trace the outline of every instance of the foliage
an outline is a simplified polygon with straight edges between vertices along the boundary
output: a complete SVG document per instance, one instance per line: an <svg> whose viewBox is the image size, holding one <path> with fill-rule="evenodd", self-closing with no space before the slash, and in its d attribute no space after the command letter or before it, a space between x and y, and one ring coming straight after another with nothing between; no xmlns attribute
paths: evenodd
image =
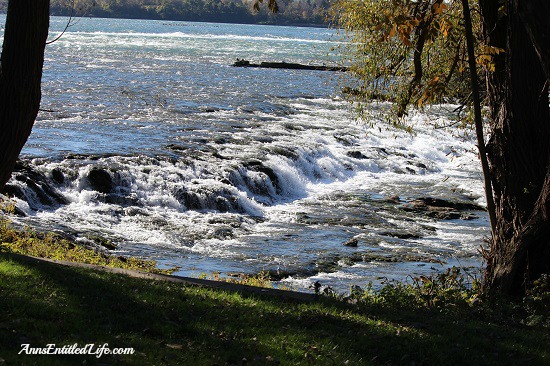
<svg viewBox="0 0 550 366"><path fill-rule="evenodd" d="M279 2L266 0L266 6L260 6L259 1L245 0L51 0L52 15L69 15L74 4L76 15L125 18L161 19L166 20L201 21L235 23L246 23L294 24L298 25L325 24L325 13L329 6L328 0L298 0ZM275 9L277 14L272 13Z"/></svg>
<svg viewBox="0 0 550 366"><path fill-rule="evenodd" d="M339 300L370 307L413 309L425 309L454 316L490 319L494 321L512 321L530 326L550 327L550 275L545 274L531 284L525 297L519 302L512 302L503 298L490 297L482 291L481 279L472 277L467 271L457 267L452 267L441 273L433 273L426 276L410 277L410 281L405 282L387 279L379 289L374 289L372 282L363 288L356 286L351 287L349 294L339 295L330 288L324 288L319 284L315 289L317 294L326 296Z"/></svg>
<svg viewBox="0 0 550 366"><path fill-rule="evenodd" d="M422 107L429 104L447 102L469 104L470 92L469 77L462 19L462 10L460 1L424 0L420 1L402 0L337 0L332 8L332 16L334 24L343 30L348 41L343 52L354 76L353 84L346 89L351 100L359 103L360 107L366 101L373 99L382 99L394 101L393 113L399 118L406 114L408 106ZM491 55L500 51L493 48L481 46L478 50L478 66L491 67ZM479 19L475 17L476 32L480 33ZM363 117L368 117L364 108L360 108Z"/></svg>
<svg viewBox="0 0 550 366"><path fill-rule="evenodd" d="M155 273L162 273L169 274L173 270L159 270L156 266L156 261L145 260L133 257L126 257L111 255L97 249L89 248L80 245L51 233L39 233L28 230L17 230L11 227L9 220L5 216L0 218L0 252L4 252L27 255L56 260L61 260L113 267L120 268L137 270ZM8 204L8 211L13 206Z"/></svg>
<svg viewBox="0 0 550 366"><path fill-rule="evenodd" d="M539 279L535 280L527 290L526 295L523 300L523 305L528 315L524 322L525 324L529 325L540 324L550 328L550 274L543 274Z"/></svg>
<svg viewBox="0 0 550 366"><path fill-rule="evenodd" d="M469 280L464 271L457 267L452 267L441 273L434 273L426 276L412 277L412 283L406 283L398 281L387 281L379 291L373 291L371 286L361 293L359 299L367 303L384 304L399 304L402 306L419 306L447 312L452 312L457 309L464 310L470 308L479 303L481 296L480 283L477 279L473 278Z"/></svg>
<svg viewBox="0 0 550 366"><path fill-rule="evenodd" d="M372 283L367 284L364 288L356 285L351 287L349 294L339 295L331 287L324 287L318 282L314 285L314 290L317 295L322 295L354 303L365 304L369 306L397 306L405 308L425 308L450 313L470 311L479 306L484 306L483 295L481 291L481 284L479 280L473 277L467 272L458 267L452 267L441 273L437 272L417 277L409 277L410 281L384 280L380 288L375 289Z"/></svg>
<svg viewBox="0 0 550 366"><path fill-rule="evenodd" d="M244 274L236 276L226 277L222 276L220 272L213 272L211 275L203 274L199 277L202 279L207 279L217 281L221 281L231 283L241 284L251 286L267 288L274 288L274 285L268 272L262 271L257 274L248 275Z"/></svg>

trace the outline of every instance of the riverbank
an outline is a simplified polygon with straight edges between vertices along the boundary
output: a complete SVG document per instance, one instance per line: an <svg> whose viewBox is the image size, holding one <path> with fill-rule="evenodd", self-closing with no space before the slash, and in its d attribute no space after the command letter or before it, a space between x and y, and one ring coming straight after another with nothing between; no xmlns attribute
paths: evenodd
<svg viewBox="0 0 550 366"><path fill-rule="evenodd" d="M88 364L227 365L389 364L540 365L547 364L550 357L548 329L541 325L541 321L529 323L519 306L480 306L481 300L472 299L473 293L456 291L452 296L434 291L429 301L423 301L403 285L389 285L377 293L356 291L354 296L340 297L312 296L302 299L274 296L270 292L246 291L227 288L216 288L156 279L138 278L82 266L71 267L6 253L6 237L2 237L0 260L0 364L72 364L84 362ZM110 349L133 349L134 353L125 355L42 355L19 355L24 343L34 347L44 347L53 343L57 347L94 344L95 348L106 343ZM435 279L433 289L454 277L450 272L446 278Z"/></svg>
<svg viewBox="0 0 550 366"><path fill-rule="evenodd" d="M50 14L58 16L75 16L123 19L159 20L171 22L177 22L181 21L244 24L262 24L292 26L319 27L328 27L329 23L326 15L328 6L320 0L306 3L284 2L279 2L279 10L276 14L269 11L267 5L261 7L259 11L255 10L250 2L239 0L229 0L222 2L203 0L193 2L178 0L167 0L160 4L147 4L136 2L122 1L115 5L108 1L98 0L93 5L78 5L73 9L62 1L52 0Z"/></svg>

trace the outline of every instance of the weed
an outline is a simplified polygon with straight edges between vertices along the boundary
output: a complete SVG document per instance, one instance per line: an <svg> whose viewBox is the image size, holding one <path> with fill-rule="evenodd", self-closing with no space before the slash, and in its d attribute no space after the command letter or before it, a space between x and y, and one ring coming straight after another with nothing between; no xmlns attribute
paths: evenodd
<svg viewBox="0 0 550 366"><path fill-rule="evenodd" d="M8 217L0 217L0 252L5 252L17 254L27 255L56 260L61 260L128 269L138 270L155 273L161 273L168 274L174 271L170 269L161 270L156 267L156 262L132 257L126 257L111 255L95 249L90 249L66 239L62 238L54 233L37 233L27 228L24 230L17 230L12 227Z"/></svg>
<svg viewBox="0 0 550 366"><path fill-rule="evenodd" d="M262 271L257 274L250 275L244 274L240 274L236 276L230 277L224 277L219 271L213 272L209 275L204 273L198 277L202 279L207 279L217 281L221 281L231 283L241 284L250 286L268 288L273 288L275 287L268 272Z"/></svg>
<svg viewBox="0 0 550 366"><path fill-rule="evenodd" d="M527 318L522 322L527 325L541 325L546 327L550 327L550 274L543 274L540 278L533 282L531 287L527 290L527 294L523 300L523 306L527 314Z"/></svg>

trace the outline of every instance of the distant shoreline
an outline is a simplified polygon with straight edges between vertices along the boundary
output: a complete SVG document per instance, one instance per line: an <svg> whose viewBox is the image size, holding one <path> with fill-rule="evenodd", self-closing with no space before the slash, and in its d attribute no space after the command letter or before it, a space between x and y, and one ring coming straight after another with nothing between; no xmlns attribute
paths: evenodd
<svg viewBox="0 0 550 366"><path fill-rule="evenodd" d="M301 23L291 23L263 22L250 22L224 21L204 19L174 19L166 18L144 17L127 17L118 15L108 16L103 16L88 15L81 17L84 18L111 19L132 20L149 20L169 22L197 22L221 24L255 25L278 26L313 28L328 28L330 24ZM49 16L68 17L69 14L53 13ZM0 14L6 15L6 12L0 12Z"/></svg>
<svg viewBox="0 0 550 366"><path fill-rule="evenodd" d="M278 12L272 13L265 4L256 10L248 0L164 0L160 2L155 2L140 0L120 0L116 2L105 0L98 0L94 2L93 6L79 5L72 10L66 3L60 0L51 0L50 15L70 16L72 14L79 16L104 18L199 22L239 24L252 24L302 27L327 27L330 23L326 16L330 5L327 0L313 0L305 2L292 1L279 3Z"/></svg>
<svg viewBox="0 0 550 366"><path fill-rule="evenodd" d="M312 28L327 28L331 25L327 22L310 22L293 19L285 18L283 14L274 16L270 16L267 20L265 17L247 14L234 14L220 15L221 18L225 16L229 19L224 19L208 17L198 15L182 16L172 16L168 15L163 17L156 13L149 13L149 17L145 15L145 12L134 16L130 14L126 14L119 12L113 13L103 12L100 14L95 14L77 15L76 18L86 18L140 20L150 20L172 22L200 22L226 24L259 25L282 26ZM70 17L69 12L51 7L50 16ZM7 9L0 9L0 15L7 15Z"/></svg>

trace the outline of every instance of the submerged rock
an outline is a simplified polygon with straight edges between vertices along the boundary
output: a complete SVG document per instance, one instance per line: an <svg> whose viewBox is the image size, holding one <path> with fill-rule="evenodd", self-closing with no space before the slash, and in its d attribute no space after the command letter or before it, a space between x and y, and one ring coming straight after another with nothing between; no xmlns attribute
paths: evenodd
<svg viewBox="0 0 550 366"><path fill-rule="evenodd" d="M128 207L124 210L124 214L127 216L150 216L150 215L146 210L146 209L133 206L132 207Z"/></svg>
<svg viewBox="0 0 550 366"><path fill-rule="evenodd" d="M225 240L232 239L236 236L235 235L232 228L228 226L221 226L214 228L211 234L211 237L214 238L221 240Z"/></svg>
<svg viewBox="0 0 550 366"><path fill-rule="evenodd" d="M98 192L103 193L109 193L113 191L115 187L115 185L110 173L104 169L99 167L93 167L88 174L87 177L90 184L91 188Z"/></svg>
<svg viewBox="0 0 550 366"><path fill-rule="evenodd" d="M60 169L56 168L52 170L51 174L54 181L59 184L63 184L65 180L65 178L63 173Z"/></svg>
<svg viewBox="0 0 550 366"><path fill-rule="evenodd" d="M16 197L27 202L30 208L34 210L40 209L40 206L55 206L69 203L65 198L57 189L54 182L44 174L38 171L31 165L24 161L17 161L13 171L13 180L6 184L2 193L7 195ZM18 209L15 213L21 213Z"/></svg>
<svg viewBox="0 0 550 366"><path fill-rule="evenodd" d="M352 146L356 145L356 141L358 140L358 137L354 135L345 134L341 133L335 133L333 136L337 142L345 146Z"/></svg>
<svg viewBox="0 0 550 366"><path fill-rule="evenodd" d="M203 205L199 196L195 192L191 192L185 188L182 188L177 190L174 194L175 198L181 203L185 205L188 210L198 210L203 209Z"/></svg>
<svg viewBox="0 0 550 366"><path fill-rule="evenodd" d="M100 246L109 250L115 250L117 249L117 245L115 244L110 240L104 237L97 235L87 235L86 238L87 239Z"/></svg>
<svg viewBox="0 0 550 366"><path fill-rule="evenodd" d="M427 197L422 197L410 202L412 204L419 206L439 207L444 208L451 208L459 210L472 210L485 211L485 208L474 203L466 202L453 202L446 200L437 198Z"/></svg>
<svg viewBox="0 0 550 366"><path fill-rule="evenodd" d="M355 151L348 151L346 154L347 156L355 159L362 160L368 159L369 158L362 153L362 152L354 150Z"/></svg>
<svg viewBox="0 0 550 366"><path fill-rule="evenodd" d="M174 144L170 144L166 146L166 149L176 152L180 152L188 150L188 147Z"/></svg>
<svg viewBox="0 0 550 366"><path fill-rule="evenodd" d="M353 247L357 247L358 245L358 240L355 238L353 238L343 243L344 246Z"/></svg>
<svg viewBox="0 0 550 366"><path fill-rule="evenodd" d="M243 164L248 170L264 174L271 184L274 189L276 194L281 194L282 190L280 180L278 176L272 168L265 165L260 161L256 161L252 160ZM264 185L260 186L253 181L248 180L246 183L248 187L252 192L267 196L271 195L270 194L269 187Z"/></svg>
<svg viewBox="0 0 550 366"><path fill-rule="evenodd" d="M420 233L415 233L400 231L385 231L380 233L379 234L379 235L393 237L401 239L418 239L423 237Z"/></svg>
<svg viewBox="0 0 550 366"><path fill-rule="evenodd" d="M212 186L192 186L177 189L174 193L174 197L189 210L214 210L223 213L229 212L244 213L245 210L238 198L229 188Z"/></svg>
<svg viewBox="0 0 550 366"><path fill-rule="evenodd" d="M429 217L441 220L448 220L457 219L470 220L478 217L474 214L462 212L465 211L481 211L486 209L474 203L466 202L453 202L438 198L426 197L422 197L401 205L401 209L406 210L404 211L419 213Z"/></svg>
<svg viewBox="0 0 550 366"><path fill-rule="evenodd" d="M434 256L428 256L419 254L411 253L386 253L378 252L374 253L356 253L350 256L343 259L348 265L352 265L356 263L363 262L367 263L370 262L398 263L403 262L414 262L437 263L443 263L440 259Z"/></svg>
<svg viewBox="0 0 550 366"><path fill-rule="evenodd" d="M276 155L280 155L295 161L295 160L299 160L300 156L296 151L289 147L286 147L274 145L268 148L272 153Z"/></svg>
<svg viewBox="0 0 550 366"><path fill-rule="evenodd" d="M385 202L392 203L399 203L401 202L401 198L397 195L395 195L388 197L385 201Z"/></svg>
<svg viewBox="0 0 550 366"><path fill-rule="evenodd" d="M119 172L112 169L100 167L93 167L87 174L86 178L91 189L101 194L95 198L99 201L124 207L140 205L136 194L132 190L130 185Z"/></svg>

